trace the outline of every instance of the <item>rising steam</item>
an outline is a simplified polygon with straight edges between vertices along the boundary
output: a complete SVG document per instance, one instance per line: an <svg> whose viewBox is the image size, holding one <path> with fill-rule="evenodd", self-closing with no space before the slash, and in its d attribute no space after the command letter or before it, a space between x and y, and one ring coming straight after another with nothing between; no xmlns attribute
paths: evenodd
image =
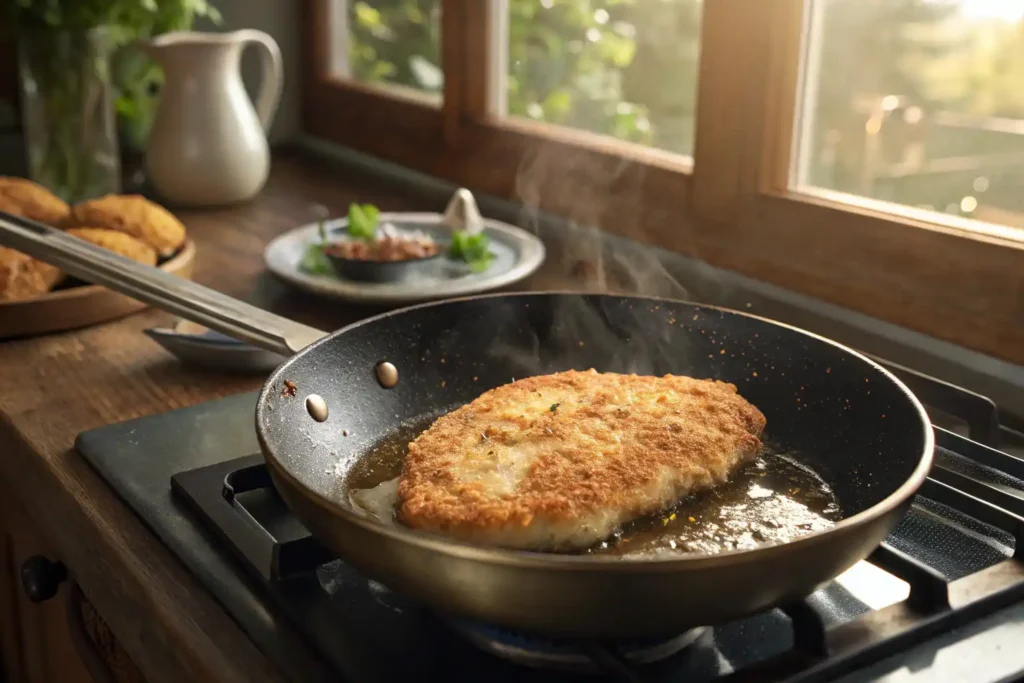
<svg viewBox="0 0 1024 683"><path fill-rule="evenodd" d="M618 234L639 235L643 200L643 170L624 159L614 165L581 163L575 155L568 158L553 146L543 146L526 153L518 169L515 188L521 208L519 224L543 237L547 250L547 264L535 280L536 288L689 300L692 292L666 269L657 249L618 238L601 228L613 226ZM608 312L574 299L564 299L555 307L551 334L555 335L561 356L572 366L592 365L598 369L643 374L684 371L688 363L686 348L681 348L667 316L650 316L654 303L639 303L631 313L616 312L616 329L609 328ZM490 356L508 367L510 379L552 371L549 362L551 338L542 343L535 333L533 339L497 340ZM573 189L572 201L556 203L562 209L569 205L568 229L546 230L541 212L561 198L550 193L564 190L567 184ZM679 231L687 229L682 215L668 218L677 221Z"/></svg>

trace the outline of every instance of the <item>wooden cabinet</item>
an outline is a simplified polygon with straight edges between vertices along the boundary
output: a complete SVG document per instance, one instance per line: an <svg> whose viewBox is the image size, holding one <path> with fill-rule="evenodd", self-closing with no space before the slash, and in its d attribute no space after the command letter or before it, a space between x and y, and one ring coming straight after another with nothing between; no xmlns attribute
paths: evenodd
<svg viewBox="0 0 1024 683"><path fill-rule="evenodd" d="M24 513L12 499L9 488L0 483L0 626L0 683L143 683L141 677L99 616ZM32 570L27 590L21 574L27 562ZM35 603L29 596L30 592L43 601Z"/></svg>

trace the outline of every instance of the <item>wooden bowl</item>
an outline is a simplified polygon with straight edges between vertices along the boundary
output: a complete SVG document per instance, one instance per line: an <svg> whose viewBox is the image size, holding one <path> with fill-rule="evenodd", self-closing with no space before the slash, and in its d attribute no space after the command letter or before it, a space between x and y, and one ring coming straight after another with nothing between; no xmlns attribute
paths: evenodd
<svg viewBox="0 0 1024 683"><path fill-rule="evenodd" d="M116 319L147 308L147 304L139 302L101 286L88 284L64 289L59 289L31 299L0 303L0 339L37 335L80 328ZM194 242L189 240L177 254L159 266L164 271L185 278L192 278L196 249Z"/></svg>

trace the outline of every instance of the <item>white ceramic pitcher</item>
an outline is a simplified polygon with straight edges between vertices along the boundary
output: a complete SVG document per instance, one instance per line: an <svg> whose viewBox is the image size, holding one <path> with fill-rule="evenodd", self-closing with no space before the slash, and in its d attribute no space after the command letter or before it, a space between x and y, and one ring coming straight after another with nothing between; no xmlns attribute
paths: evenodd
<svg viewBox="0 0 1024 683"><path fill-rule="evenodd" d="M226 33L174 32L161 35L143 44L143 48L164 69L165 81L146 151L146 170L150 181L164 200L179 205L208 206L248 201L261 190L269 174L270 154L266 135L279 104L283 82L283 72L280 51L274 39L261 31L246 29ZM250 43L261 47L262 79L254 107L247 94L240 73L241 51Z"/></svg>

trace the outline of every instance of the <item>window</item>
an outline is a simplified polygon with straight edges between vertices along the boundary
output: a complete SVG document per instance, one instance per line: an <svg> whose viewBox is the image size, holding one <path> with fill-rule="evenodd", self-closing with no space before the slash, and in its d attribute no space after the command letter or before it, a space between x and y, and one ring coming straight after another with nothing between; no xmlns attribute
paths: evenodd
<svg viewBox="0 0 1024 683"><path fill-rule="evenodd" d="M702 0L675 0L668 2L622 2L618 0L569 1L505 0L497 15L507 23L501 32L506 40L494 41L494 49L502 52L508 67L497 74L498 108L499 113L575 128L688 156L692 154L701 8ZM672 88L665 87L665 74L672 74Z"/></svg>
<svg viewBox="0 0 1024 683"><path fill-rule="evenodd" d="M383 87L396 89L407 94L422 93L429 100L440 102L444 79L440 56L440 0L333 0L331 7L332 30L342 38L331 43L333 73L337 76Z"/></svg>
<svg viewBox="0 0 1024 683"><path fill-rule="evenodd" d="M391 160L470 188L665 248L1004 359L1024 362L1024 194L1013 190L1024 183L1024 4L1015 0L353 0L304 0L306 58L303 116L305 133Z"/></svg>
<svg viewBox="0 0 1024 683"><path fill-rule="evenodd" d="M1024 227L1024 103L1024 4L1017 0L948 0L924 2L894 2L890 0L815 0L810 10L810 28L794 185L804 191L825 190L847 193L930 211Z"/></svg>

